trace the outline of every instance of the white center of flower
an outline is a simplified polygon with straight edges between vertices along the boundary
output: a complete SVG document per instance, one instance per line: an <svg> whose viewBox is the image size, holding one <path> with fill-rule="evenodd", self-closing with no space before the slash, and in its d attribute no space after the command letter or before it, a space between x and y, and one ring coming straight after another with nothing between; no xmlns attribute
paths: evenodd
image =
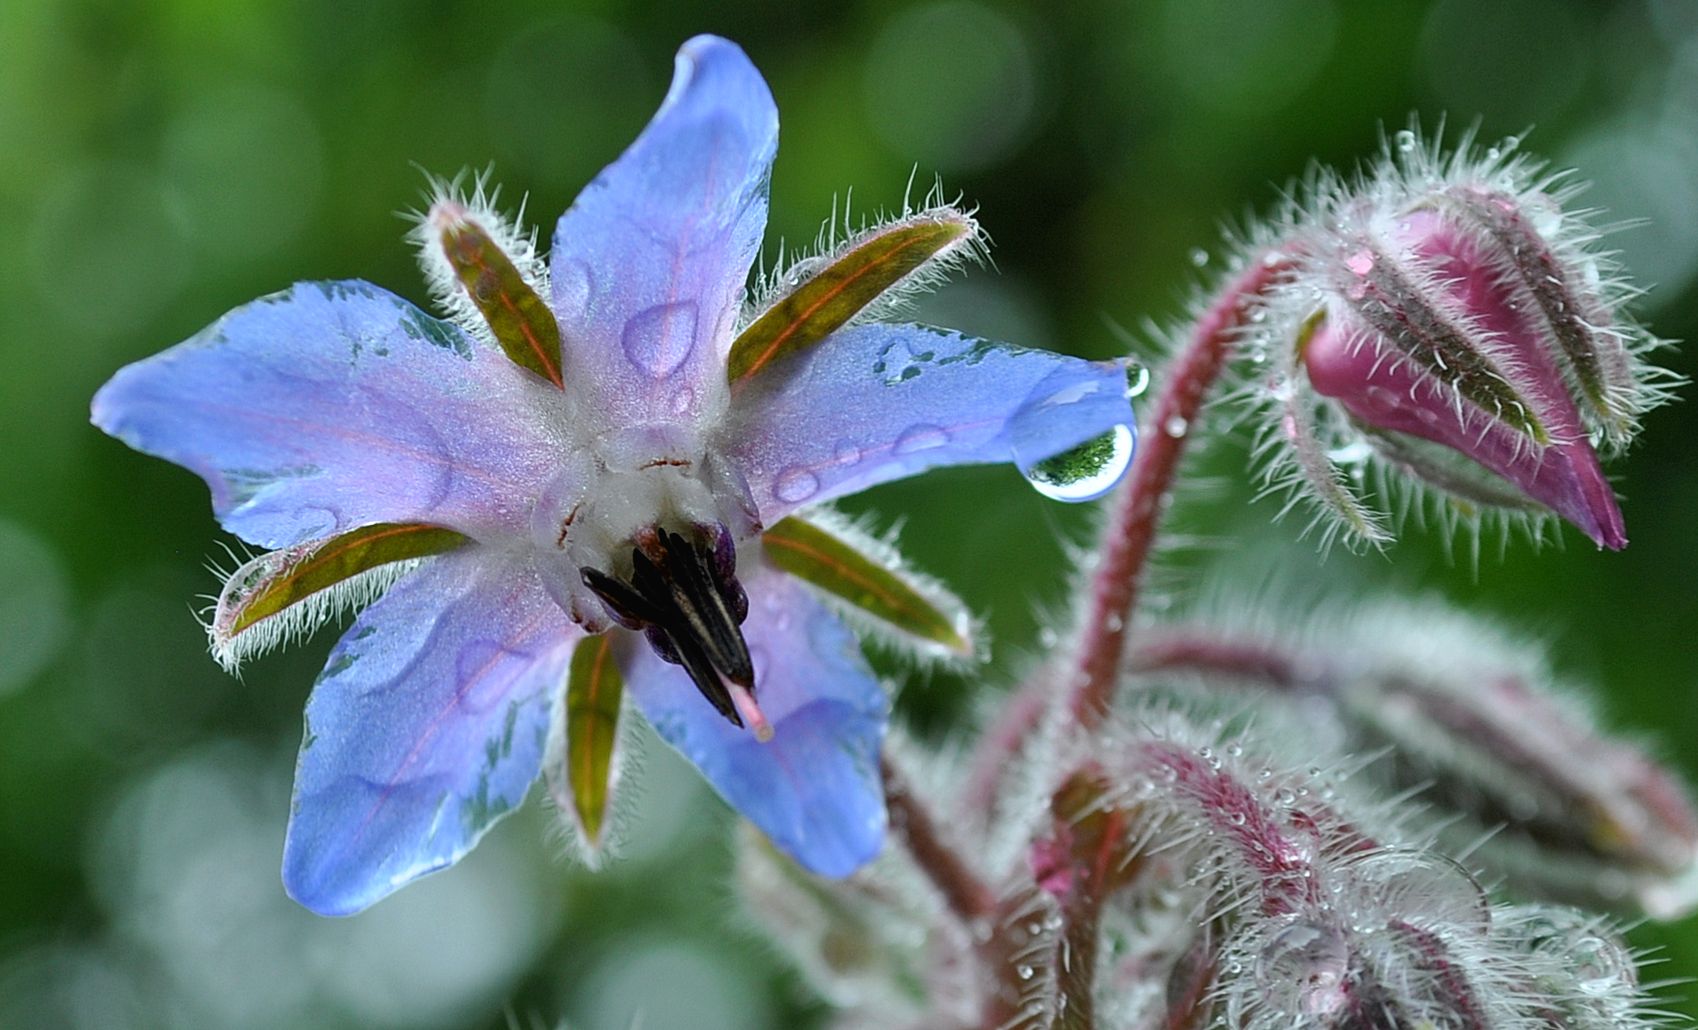
<svg viewBox="0 0 1698 1030"><path fill-rule="evenodd" d="M544 582L551 595L572 618L590 632L601 632L611 624L602 602L582 583L581 570L587 567L621 578L631 573L631 552L640 536L657 528L686 533L696 527L725 527L739 546L761 530L747 486L687 428L672 423L628 428L609 433L569 456L555 480L547 486L532 512L532 533Z"/></svg>

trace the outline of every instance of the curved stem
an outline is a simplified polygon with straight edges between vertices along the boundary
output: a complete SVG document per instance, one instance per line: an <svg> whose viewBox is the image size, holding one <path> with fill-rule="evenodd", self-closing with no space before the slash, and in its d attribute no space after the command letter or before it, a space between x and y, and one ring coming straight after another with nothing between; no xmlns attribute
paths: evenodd
<svg viewBox="0 0 1698 1030"><path fill-rule="evenodd" d="M917 865L940 893L951 911L965 924L971 926L988 918L996 909L997 897L958 852L940 837L937 823L888 756L883 755L880 762L890 823Z"/></svg>
<svg viewBox="0 0 1698 1030"><path fill-rule="evenodd" d="M1193 672L1227 676L1276 690L1289 691L1321 685L1321 673L1312 659L1251 636L1235 637L1206 629L1180 626L1161 628L1129 650L1126 661L1127 670L1138 673L1170 672Z"/></svg>
<svg viewBox="0 0 1698 1030"><path fill-rule="evenodd" d="M1129 623L1166 496L1170 493L1181 456L1207 394L1222 372L1238 334L1260 294L1285 275L1292 265L1288 260L1253 256L1248 267L1224 291L1198 321L1189 342L1169 367L1166 381L1147 420L1140 447L1127 480L1118 491L1090 585L1089 601L1077 648L1077 664L1071 706L1074 715L1087 730L1100 724L1110 710Z"/></svg>
<svg viewBox="0 0 1698 1030"><path fill-rule="evenodd" d="M1022 686L1004 703L995 720L982 734L975 748L962 794L963 805L970 814L987 822L994 816L1004 784L1011 770L1019 766L1019 759L1032 735L1040 729L1049 710L1054 686L1050 677L1040 673L1038 678Z"/></svg>

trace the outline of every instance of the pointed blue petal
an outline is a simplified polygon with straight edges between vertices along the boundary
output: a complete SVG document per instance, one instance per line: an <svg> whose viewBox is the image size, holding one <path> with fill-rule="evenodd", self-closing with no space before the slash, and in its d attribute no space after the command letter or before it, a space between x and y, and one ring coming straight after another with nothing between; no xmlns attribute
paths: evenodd
<svg viewBox="0 0 1698 1030"><path fill-rule="evenodd" d="M200 475L211 488L215 513L228 530L263 547L283 547L379 522L426 522L481 536L495 529L522 530L526 509L515 500L534 497L558 449L542 430L541 408L551 391L521 372L497 350L475 346L455 327L432 318L395 295L363 282L306 283L235 309L191 340L120 370L93 399L93 423L139 450L178 463Z"/></svg>
<svg viewBox="0 0 1698 1030"><path fill-rule="evenodd" d="M680 667L663 662L646 646L632 647L626 687L660 735L695 763L721 796L803 866L824 876L847 876L876 855L883 843L885 813L878 761L888 715L888 699L863 660L856 638L795 579L745 560L742 575L751 607L743 629L756 669L756 698L775 729L771 740L763 744L716 713Z"/></svg>
<svg viewBox="0 0 1698 1030"><path fill-rule="evenodd" d="M533 572L484 547L472 547L438 558L405 578L362 614L334 649L309 701L284 858L284 883L291 896L320 915L346 915L364 909L414 878L455 863L502 816L519 804L538 775L553 710L577 629L543 591Z"/></svg>
<svg viewBox="0 0 1698 1030"><path fill-rule="evenodd" d="M769 525L802 505L820 502L941 465L1018 461L1030 464L1133 422L1124 367L1114 362L1095 362L970 338L949 331L914 325L868 324L842 330L813 348L772 367L734 396L729 451L748 481L763 521Z"/></svg>
<svg viewBox="0 0 1698 1030"><path fill-rule="evenodd" d="M679 50L673 83L659 110L633 145L584 190L556 226L551 259L552 300L561 323L566 381L594 391L592 400L619 422L650 421L660 412L682 417L698 411L724 389L724 359L748 273L765 227L769 173L777 142L777 112L765 82L740 49L723 39L700 35Z"/></svg>

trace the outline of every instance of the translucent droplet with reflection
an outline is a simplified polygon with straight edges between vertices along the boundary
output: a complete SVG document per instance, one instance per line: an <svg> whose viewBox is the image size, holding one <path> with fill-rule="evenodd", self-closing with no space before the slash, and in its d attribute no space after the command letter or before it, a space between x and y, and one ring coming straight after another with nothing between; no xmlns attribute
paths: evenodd
<svg viewBox="0 0 1698 1030"><path fill-rule="evenodd" d="M1134 359L1126 359L1127 397L1134 399L1140 397L1147 391L1151 378L1149 370L1146 366Z"/></svg>
<svg viewBox="0 0 1698 1030"><path fill-rule="evenodd" d="M1347 1001L1350 950L1344 933L1337 927L1301 920L1289 924L1273 935L1263 947L1258 958L1256 973L1261 1001L1295 1021L1300 1017L1322 1016L1338 1011Z"/></svg>
<svg viewBox="0 0 1698 1030"><path fill-rule="evenodd" d="M1528 950L1554 957L1581 993L1600 998L1612 995L1631 998L1637 987L1637 973L1633 960L1602 917L1556 906L1530 906L1510 931Z"/></svg>
<svg viewBox="0 0 1698 1030"><path fill-rule="evenodd" d="M1387 850L1367 855L1351 865L1351 879L1362 895L1359 900L1363 910L1374 913L1370 921L1382 926L1382 918L1395 918L1424 928L1484 935L1490 930L1491 902L1473 876L1457 862L1439 853L1411 850Z"/></svg>
<svg viewBox="0 0 1698 1030"><path fill-rule="evenodd" d="M1135 449L1135 437L1130 426L1120 425L1110 431L1054 456L1031 463L1020 461L1018 467L1027 480L1038 492L1051 499L1074 503L1087 501L1103 496L1119 482L1130 463Z"/></svg>

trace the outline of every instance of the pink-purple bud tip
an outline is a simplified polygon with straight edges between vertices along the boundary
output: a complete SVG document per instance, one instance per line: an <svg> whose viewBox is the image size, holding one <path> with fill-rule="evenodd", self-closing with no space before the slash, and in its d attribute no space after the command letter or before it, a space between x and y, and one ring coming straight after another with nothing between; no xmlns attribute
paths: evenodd
<svg viewBox="0 0 1698 1030"><path fill-rule="evenodd" d="M1505 275L1492 244L1460 222L1423 209L1400 219L1382 246L1366 245L1343 260L1341 293L1304 347L1301 359L1314 390L1339 402L1385 455L1421 479L1464 502L1503 507L1544 507L1572 523L1600 546L1619 551L1627 542L1622 517L1560 366L1563 351L1548 322L1519 283Z"/></svg>

